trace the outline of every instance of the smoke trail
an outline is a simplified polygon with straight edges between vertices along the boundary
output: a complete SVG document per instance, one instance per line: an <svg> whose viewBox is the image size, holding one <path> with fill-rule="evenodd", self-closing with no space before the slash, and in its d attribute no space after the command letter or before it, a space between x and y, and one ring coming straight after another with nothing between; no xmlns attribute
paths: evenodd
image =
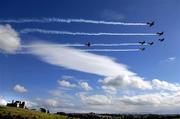
<svg viewBox="0 0 180 119"><path fill-rule="evenodd" d="M90 46L141 46L141 44L137 43L121 43L117 44L93 44ZM145 44L143 45L147 45L149 44Z"/></svg>
<svg viewBox="0 0 180 119"><path fill-rule="evenodd" d="M133 52L140 51L140 49L84 49L80 51L94 52Z"/></svg>
<svg viewBox="0 0 180 119"><path fill-rule="evenodd" d="M80 51L93 52L138 52L141 50L139 49L77 49ZM26 55L33 54L31 52L25 51L19 51L10 55ZM0 52L0 53L4 53L2 52Z"/></svg>
<svg viewBox="0 0 180 119"><path fill-rule="evenodd" d="M63 35L76 35L91 36L147 36L152 35L150 36L154 35L158 35L155 33L107 33L103 32L97 33L93 33L77 32L61 31L52 30L48 30L35 28L27 28L22 30L19 32L23 34L32 33L37 33L48 34Z"/></svg>
<svg viewBox="0 0 180 119"><path fill-rule="evenodd" d="M100 21L94 20L78 19L69 19L53 18L43 18L39 19L12 19L0 20L0 23L82 23L97 24L112 25L117 25L132 26L145 26L148 24L146 23L128 23L122 22L106 21Z"/></svg>
<svg viewBox="0 0 180 119"><path fill-rule="evenodd" d="M91 46L105 46L109 47L114 46L141 46L141 44L137 43L120 43L118 44L91 44ZM84 44L49 44L49 46L59 47L60 46L68 46L66 47L70 46L71 48L71 46L76 47L83 47L87 45ZM36 47L40 47L43 45L22 45L21 48L27 48ZM147 45L149 44L145 44L143 45Z"/></svg>
<svg viewBox="0 0 180 119"><path fill-rule="evenodd" d="M82 47L82 46L85 46L85 44L49 44L48 46L60 47L59 46L67 46L68 47L68 46ZM32 47L41 47L42 45L22 45L21 48L32 48ZM47 45L46 45L47 46Z"/></svg>

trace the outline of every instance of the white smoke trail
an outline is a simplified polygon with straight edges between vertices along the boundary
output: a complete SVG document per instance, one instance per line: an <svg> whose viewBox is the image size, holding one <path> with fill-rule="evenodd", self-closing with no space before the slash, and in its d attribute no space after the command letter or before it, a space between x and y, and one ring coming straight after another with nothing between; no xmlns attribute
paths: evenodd
<svg viewBox="0 0 180 119"><path fill-rule="evenodd" d="M139 49L78 49L79 51L94 52L137 52L142 50ZM28 51L18 51L12 54L9 55L31 55L32 53ZM1 54L7 54L4 52L0 51ZM29 48L32 46L28 47Z"/></svg>
<svg viewBox="0 0 180 119"><path fill-rule="evenodd" d="M114 46L141 46L141 44L137 43L120 43L118 44L91 44L91 46L105 46L109 47ZM68 46L66 47L70 46L71 48L71 46L76 47L83 47L87 45L83 44L71 44L67 43L69 44L49 44L49 46L59 47L60 46ZM38 47L42 47L39 45L22 45L21 48L25 48ZM147 45L149 44L145 44L143 45Z"/></svg>
<svg viewBox="0 0 180 119"><path fill-rule="evenodd" d="M141 50L139 49L84 49L80 51L94 52L136 52Z"/></svg>
<svg viewBox="0 0 180 119"><path fill-rule="evenodd" d="M61 31L52 30L49 30L34 28L28 28L21 30L20 33L24 34L31 33L35 33L33 32L37 33L48 34L63 35L79 35L94 36L147 36L152 35L150 36L154 35L158 35L155 33L105 33L107 32L94 33L78 32Z"/></svg>
<svg viewBox="0 0 180 119"><path fill-rule="evenodd" d="M138 52L142 50L138 49L77 49L80 51L93 52ZM26 55L31 54L33 54L27 51L19 51L11 55L17 55L15 54L23 55L24 53L24 55L28 54ZM2 52L0 52L0 53L4 53Z"/></svg>
<svg viewBox="0 0 180 119"><path fill-rule="evenodd" d="M94 20L78 19L69 19L53 18L43 18L39 19L10 19L0 20L0 23L82 23L97 24L112 25L118 25L133 26L145 26L148 24L146 23L128 23L122 22L106 21L100 21Z"/></svg>
<svg viewBox="0 0 180 119"><path fill-rule="evenodd" d="M70 46L81 47L86 45L84 44L50 44L47 46L52 46L56 47L63 46L68 46L66 47ZM28 48L37 47L41 47L43 45L22 45L21 48Z"/></svg>
<svg viewBox="0 0 180 119"><path fill-rule="evenodd" d="M90 46L141 46L141 44L139 43L121 43L117 44L93 44ZM145 44L143 45L147 45L149 44Z"/></svg>

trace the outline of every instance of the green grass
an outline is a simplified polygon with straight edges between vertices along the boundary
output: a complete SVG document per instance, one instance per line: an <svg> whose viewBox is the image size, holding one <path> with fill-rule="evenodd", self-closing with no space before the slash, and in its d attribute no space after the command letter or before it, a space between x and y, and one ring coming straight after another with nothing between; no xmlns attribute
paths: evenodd
<svg viewBox="0 0 180 119"><path fill-rule="evenodd" d="M42 112L34 111L26 109L23 109L11 107L0 107L0 119L67 119L67 116L64 116L52 114L47 114Z"/></svg>

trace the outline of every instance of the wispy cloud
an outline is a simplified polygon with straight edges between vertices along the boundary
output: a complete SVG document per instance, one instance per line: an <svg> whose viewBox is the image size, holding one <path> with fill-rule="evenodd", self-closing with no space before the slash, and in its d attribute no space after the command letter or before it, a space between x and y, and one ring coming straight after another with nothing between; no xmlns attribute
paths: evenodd
<svg viewBox="0 0 180 119"><path fill-rule="evenodd" d="M74 79L74 77L70 75L63 75L61 78L64 80Z"/></svg>
<svg viewBox="0 0 180 119"><path fill-rule="evenodd" d="M103 19L110 20L116 20L114 21L124 20L125 18L126 17L122 14L112 10L110 10L106 9L108 10L103 10L100 14L100 15Z"/></svg>
<svg viewBox="0 0 180 119"><path fill-rule="evenodd" d="M161 60L161 63L171 63L176 62L177 58L175 57L169 57L163 60Z"/></svg>
<svg viewBox="0 0 180 119"><path fill-rule="evenodd" d="M104 76L118 75L126 72L126 70L128 74L132 75L135 74L127 70L125 65L121 64L119 64L113 61L112 58L106 57L108 56L103 56L90 53L82 51L80 51L77 49L72 48L68 47L58 46L60 47L54 47L50 45L48 44L50 43L34 43L32 44L37 44L41 47L34 47L29 49L29 52L39 57L41 60L54 65L64 67L68 69L71 69L83 72L85 72L99 75Z"/></svg>
<svg viewBox="0 0 180 119"><path fill-rule="evenodd" d="M170 57L165 60L168 62L175 62L176 61L176 57Z"/></svg>
<svg viewBox="0 0 180 119"><path fill-rule="evenodd" d="M53 96L57 96L55 97L61 96L62 92L61 94L61 91L57 90L51 90L47 92L49 93L49 94Z"/></svg>

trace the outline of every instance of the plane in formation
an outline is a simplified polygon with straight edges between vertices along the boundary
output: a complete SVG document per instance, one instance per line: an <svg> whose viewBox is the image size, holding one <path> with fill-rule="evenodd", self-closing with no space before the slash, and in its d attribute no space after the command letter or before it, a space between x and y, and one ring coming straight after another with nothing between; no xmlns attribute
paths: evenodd
<svg viewBox="0 0 180 119"><path fill-rule="evenodd" d="M147 26L148 24L150 28L151 27L155 24L154 20L153 22L147 22Z"/></svg>
<svg viewBox="0 0 180 119"><path fill-rule="evenodd" d="M154 44L154 42L150 42L147 44L152 45Z"/></svg>
<svg viewBox="0 0 180 119"><path fill-rule="evenodd" d="M90 47L92 45L91 42L87 42L86 44L85 42L85 46ZM137 42L142 45L143 45L147 42L143 41L141 42ZM157 40L161 41L159 42L162 42L166 39L162 38ZM145 49L145 47L141 48L139 48L140 51L144 51ZM149 42L146 44L152 45L155 43L153 42Z"/></svg>
<svg viewBox="0 0 180 119"><path fill-rule="evenodd" d="M147 22L146 24L150 27L151 27L156 23L153 21L151 22ZM90 47L92 46L91 42L87 42L86 44L85 42L85 46ZM157 32L156 34L160 36L161 36L165 33L163 32ZM146 41L137 42L140 43L138 44L145 45ZM162 42L166 39L163 38L158 39L160 42ZM146 44L151 45L155 44L153 43L155 42L149 42ZM141 48L139 48L140 51L144 51L145 49L145 47Z"/></svg>
<svg viewBox="0 0 180 119"><path fill-rule="evenodd" d="M165 33L163 32L157 32L156 34L160 36L161 36Z"/></svg>
<svg viewBox="0 0 180 119"><path fill-rule="evenodd" d="M86 44L85 42L85 46L90 47L91 45L90 41L89 43L88 41Z"/></svg>
<svg viewBox="0 0 180 119"><path fill-rule="evenodd" d="M144 51L145 50L144 46L143 48L139 48L139 50Z"/></svg>
<svg viewBox="0 0 180 119"><path fill-rule="evenodd" d="M144 45L145 43L145 41L141 42L139 42L139 44Z"/></svg>
<svg viewBox="0 0 180 119"><path fill-rule="evenodd" d="M163 38L158 40L160 41L161 42L162 42L166 39Z"/></svg>

